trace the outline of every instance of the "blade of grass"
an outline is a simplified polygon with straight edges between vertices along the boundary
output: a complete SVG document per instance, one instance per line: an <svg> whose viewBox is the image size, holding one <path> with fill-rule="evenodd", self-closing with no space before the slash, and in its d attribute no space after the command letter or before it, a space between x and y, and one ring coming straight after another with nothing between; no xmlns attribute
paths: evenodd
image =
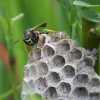
<svg viewBox="0 0 100 100"><path fill-rule="evenodd" d="M0 95L0 100L3 100L13 93L13 89L8 90L10 91L5 92L5 93ZM17 86L17 87L18 91L21 87L21 85Z"/></svg>
<svg viewBox="0 0 100 100"><path fill-rule="evenodd" d="M7 46L9 51L9 55L10 59L9 57L10 61L10 67L11 69L9 75L10 75L12 90L13 88L13 94L14 100L19 100L18 93L16 87L16 66L15 68L16 62L14 57L14 53L12 48L11 47L12 42L10 42L14 39L11 38L12 34L11 25L11 14L10 5L11 1L9 0L7 0L6 3L6 18L8 26L8 32L6 33L6 37L8 35L7 39L8 37L8 42L6 39L7 43Z"/></svg>

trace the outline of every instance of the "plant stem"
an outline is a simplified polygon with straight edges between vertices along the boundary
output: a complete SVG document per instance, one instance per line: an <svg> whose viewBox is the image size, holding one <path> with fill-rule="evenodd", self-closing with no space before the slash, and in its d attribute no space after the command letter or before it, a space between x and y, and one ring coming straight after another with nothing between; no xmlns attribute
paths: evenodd
<svg viewBox="0 0 100 100"><path fill-rule="evenodd" d="M9 0L7 0L6 3L6 18L8 26L8 31L9 32L5 33L6 41L9 52L10 68L11 69L9 75L10 75L11 83L13 91L13 94L14 100L19 100L17 91L16 86L16 64L14 56L14 54L13 50L11 46L12 46L12 37L11 39L12 35L11 22L11 9L10 8L11 4L10 6L11 1Z"/></svg>
<svg viewBox="0 0 100 100"><path fill-rule="evenodd" d="M95 36L89 33L89 31L91 28L92 27L93 27L95 23L89 21L84 18L82 18L82 43L83 47L87 49L91 49L95 48L99 49L100 45L99 47L99 39ZM99 68L99 63L100 65L99 61L100 63L99 58L98 60L94 67L95 71L99 74L99 69L98 71Z"/></svg>
<svg viewBox="0 0 100 100"><path fill-rule="evenodd" d="M0 96L0 100L2 100L6 98L13 93L13 89L10 90L5 93L1 95ZM21 88L21 85L20 85L16 87L18 90Z"/></svg>

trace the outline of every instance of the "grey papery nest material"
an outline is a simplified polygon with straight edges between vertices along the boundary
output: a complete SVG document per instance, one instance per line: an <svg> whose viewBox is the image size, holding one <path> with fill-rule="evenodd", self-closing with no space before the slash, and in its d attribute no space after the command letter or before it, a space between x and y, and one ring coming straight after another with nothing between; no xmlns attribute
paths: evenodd
<svg viewBox="0 0 100 100"><path fill-rule="evenodd" d="M45 34L42 34L44 41L42 41L43 47L42 45L41 47L39 42L37 46L35 51L31 51L29 55L30 55L27 65L25 65L24 72L23 86L21 98L23 99L21 100L31 100L33 99L28 99L30 96L30 98L35 94L40 94L43 99L52 100L100 100L100 78L96 73L94 70L93 66L94 66L97 59L96 55L97 51L98 50L94 49L91 51L85 49L81 47L79 47L77 42L71 39L67 36L65 32L56 32L54 33L49 35ZM31 60L34 59L34 62Z"/></svg>

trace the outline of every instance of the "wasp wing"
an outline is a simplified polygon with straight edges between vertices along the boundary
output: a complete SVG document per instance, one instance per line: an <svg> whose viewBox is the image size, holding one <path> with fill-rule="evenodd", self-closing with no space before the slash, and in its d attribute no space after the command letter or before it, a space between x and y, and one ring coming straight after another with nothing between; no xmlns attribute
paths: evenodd
<svg viewBox="0 0 100 100"><path fill-rule="evenodd" d="M42 23L32 28L33 32L36 28L42 27L46 27L47 23Z"/></svg>

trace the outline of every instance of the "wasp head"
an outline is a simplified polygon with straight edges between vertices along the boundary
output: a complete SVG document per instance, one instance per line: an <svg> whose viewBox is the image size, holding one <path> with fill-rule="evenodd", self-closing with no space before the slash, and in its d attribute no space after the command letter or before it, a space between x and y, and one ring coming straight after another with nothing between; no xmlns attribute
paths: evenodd
<svg viewBox="0 0 100 100"><path fill-rule="evenodd" d="M24 33L23 39L24 43L28 45L32 45L38 42L38 34L39 32L38 31L34 31L31 29L27 29Z"/></svg>

